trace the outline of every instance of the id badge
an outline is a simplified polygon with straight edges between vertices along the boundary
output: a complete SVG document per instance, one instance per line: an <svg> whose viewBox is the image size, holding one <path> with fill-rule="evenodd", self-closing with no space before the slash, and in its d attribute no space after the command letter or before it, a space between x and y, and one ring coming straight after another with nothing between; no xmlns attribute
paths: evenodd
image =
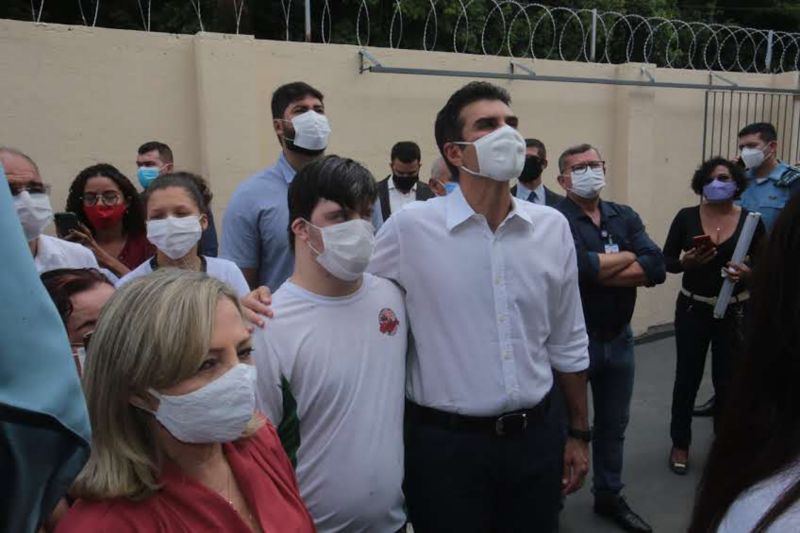
<svg viewBox="0 0 800 533"><path fill-rule="evenodd" d="M620 251L619 246L616 244L605 244L604 248L606 254L619 253Z"/></svg>

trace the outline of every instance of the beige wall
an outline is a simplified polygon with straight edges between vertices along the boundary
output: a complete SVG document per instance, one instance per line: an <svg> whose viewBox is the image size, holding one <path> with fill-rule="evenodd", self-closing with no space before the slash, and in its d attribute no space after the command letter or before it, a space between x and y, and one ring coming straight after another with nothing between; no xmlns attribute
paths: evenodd
<svg viewBox="0 0 800 533"><path fill-rule="evenodd" d="M46 180L54 184L53 205L61 208L70 182L80 169L97 161L109 161L135 180L135 148L146 140L159 139L174 147L178 167L201 172L210 182L215 194L215 208L220 218L237 183L276 159L278 147L271 125L269 106L271 90L283 83L302 79L323 90L333 130L329 152L350 156L365 163L380 180L387 174L389 148L398 140L415 140L422 146L425 170L436 153L432 127L435 114L450 94L469 80L458 78L359 73L357 48L352 46L256 41L250 37L209 34L187 36L0 21L0 106L1 142L29 153L39 164ZM641 215L657 243L663 243L670 221L679 208L697 201L688 188L689 178L701 155L704 94L700 91L498 80L511 91L522 134L543 139L553 162L544 175L548 185L555 188L557 154L568 145L587 141L600 147L609 164L608 198L631 204ZM508 72L509 62L503 58L381 49L370 50L384 65L500 72ZM678 279L671 275L666 285L641 291L634 325L637 332L671 320ZM629 79L641 78L640 65L605 65L546 61L526 62L540 74ZM797 73L778 75L725 74L728 78L745 85L797 88ZM651 69L657 80L708 83L708 73Z"/></svg>

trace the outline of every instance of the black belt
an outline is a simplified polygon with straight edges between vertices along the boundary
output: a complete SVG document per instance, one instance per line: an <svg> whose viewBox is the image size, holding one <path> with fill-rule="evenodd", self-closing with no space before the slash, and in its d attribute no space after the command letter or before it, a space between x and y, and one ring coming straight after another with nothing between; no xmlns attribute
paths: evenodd
<svg viewBox="0 0 800 533"><path fill-rule="evenodd" d="M422 424L438 426L449 430L488 433L500 436L506 436L522 434L531 425L541 423L544 419L550 405L550 393L548 393L539 404L531 408L519 410L495 416L470 416L447 412L420 405L406 400L406 415L410 421Z"/></svg>

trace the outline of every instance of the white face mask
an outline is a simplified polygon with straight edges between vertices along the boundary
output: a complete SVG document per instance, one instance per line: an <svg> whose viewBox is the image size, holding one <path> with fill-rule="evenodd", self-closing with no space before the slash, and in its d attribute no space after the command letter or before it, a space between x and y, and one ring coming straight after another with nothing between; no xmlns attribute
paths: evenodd
<svg viewBox="0 0 800 533"><path fill-rule="evenodd" d="M295 146L304 149L314 151L324 150L327 146L329 137L331 130L327 117L310 109L309 111L294 117L291 121L294 129L295 135L294 139L290 139Z"/></svg>
<svg viewBox="0 0 800 533"><path fill-rule="evenodd" d="M26 240L30 242L38 238L49 224L53 217L53 212L48 195L43 193L36 193L32 194L25 190L14 197L14 204L18 217L23 228Z"/></svg>
<svg viewBox="0 0 800 533"><path fill-rule="evenodd" d="M606 184L604 172L602 168L596 170L588 167L583 172L571 172L572 187L571 191L578 196L585 199L592 199L598 196Z"/></svg>
<svg viewBox="0 0 800 533"><path fill-rule="evenodd" d="M743 148L741 152L742 161L743 161L747 169L757 169L762 165L766 158L764 151L766 147L764 149L754 148Z"/></svg>
<svg viewBox="0 0 800 533"><path fill-rule="evenodd" d="M479 169L477 172L462 166L463 170L472 175L489 178L501 182L505 182L518 177L522 172L525 162L525 153L526 147L524 139L517 130L507 125L505 125L473 142L458 142L454 144L472 144L476 151Z"/></svg>
<svg viewBox="0 0 800 533"><path fill-rule="evenodd" d="M202 232L199 215L180 217L181 218L170 216L165 219L151 220L147 221L147 237L150 242L171 259L176 260L186 256L192 248L200 239Z"/></svg>
<svg viewBox="0 0 800 533"><path fill-rule="evenodd" d="M72 346L73 356L77 363L79 375L82 375L83 370L85 367L86 354L86 350L85 346L81 345L79 346Z"/></svg>
<svg viewBox="0 0 800 533"><path fill-rule="evenodd" d="M153 390L149 392L161 401L154 414L157 420L179 441L187 443L219 443L232 442L242 436L255 411L255 390L256 370L254 366L240 363L210 383L190 393L176 396L163 395Z"/></svg>
<svg viewBox="0 0 800 533"><path fill-rule="evenodd" d="M331 274L341 280L350 282L358 280L362 276L368 265L375 247L374 228L371 223L361 219L357 219L321 228L307 222L308 224L321 232L324 249L321 253L313 248L309 242L309 247L317 254L316 261Z"/></svg>

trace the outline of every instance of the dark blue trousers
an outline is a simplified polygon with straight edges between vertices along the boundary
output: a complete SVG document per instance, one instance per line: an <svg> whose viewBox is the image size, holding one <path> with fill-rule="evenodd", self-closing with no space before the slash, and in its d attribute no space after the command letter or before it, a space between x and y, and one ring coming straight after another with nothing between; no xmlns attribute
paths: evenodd
<svg viewBox="0 0 800 533"><path fill-rule="evenodd" d="M628 425L635 369L632 332L628 325L617 337L607 341L601 341L590 337L589 350L590 359L589 380L592 393L594 417L593 427L594 437L592 445L593 474L593 492L617 494L623 489L622 476L625 432Z"/></svg>
<svg viewBox="0 0 800 533"><path fill-rule="evenodd" d="M416 533L432 533L551 532L556 530L561 503L561 482L564 441L563 409L554 410L552 406L541 420L531 425L522 435L501 437L492 434L449 429L417 422L411 417L406 418L405 492L410 521Z"/></svg>

